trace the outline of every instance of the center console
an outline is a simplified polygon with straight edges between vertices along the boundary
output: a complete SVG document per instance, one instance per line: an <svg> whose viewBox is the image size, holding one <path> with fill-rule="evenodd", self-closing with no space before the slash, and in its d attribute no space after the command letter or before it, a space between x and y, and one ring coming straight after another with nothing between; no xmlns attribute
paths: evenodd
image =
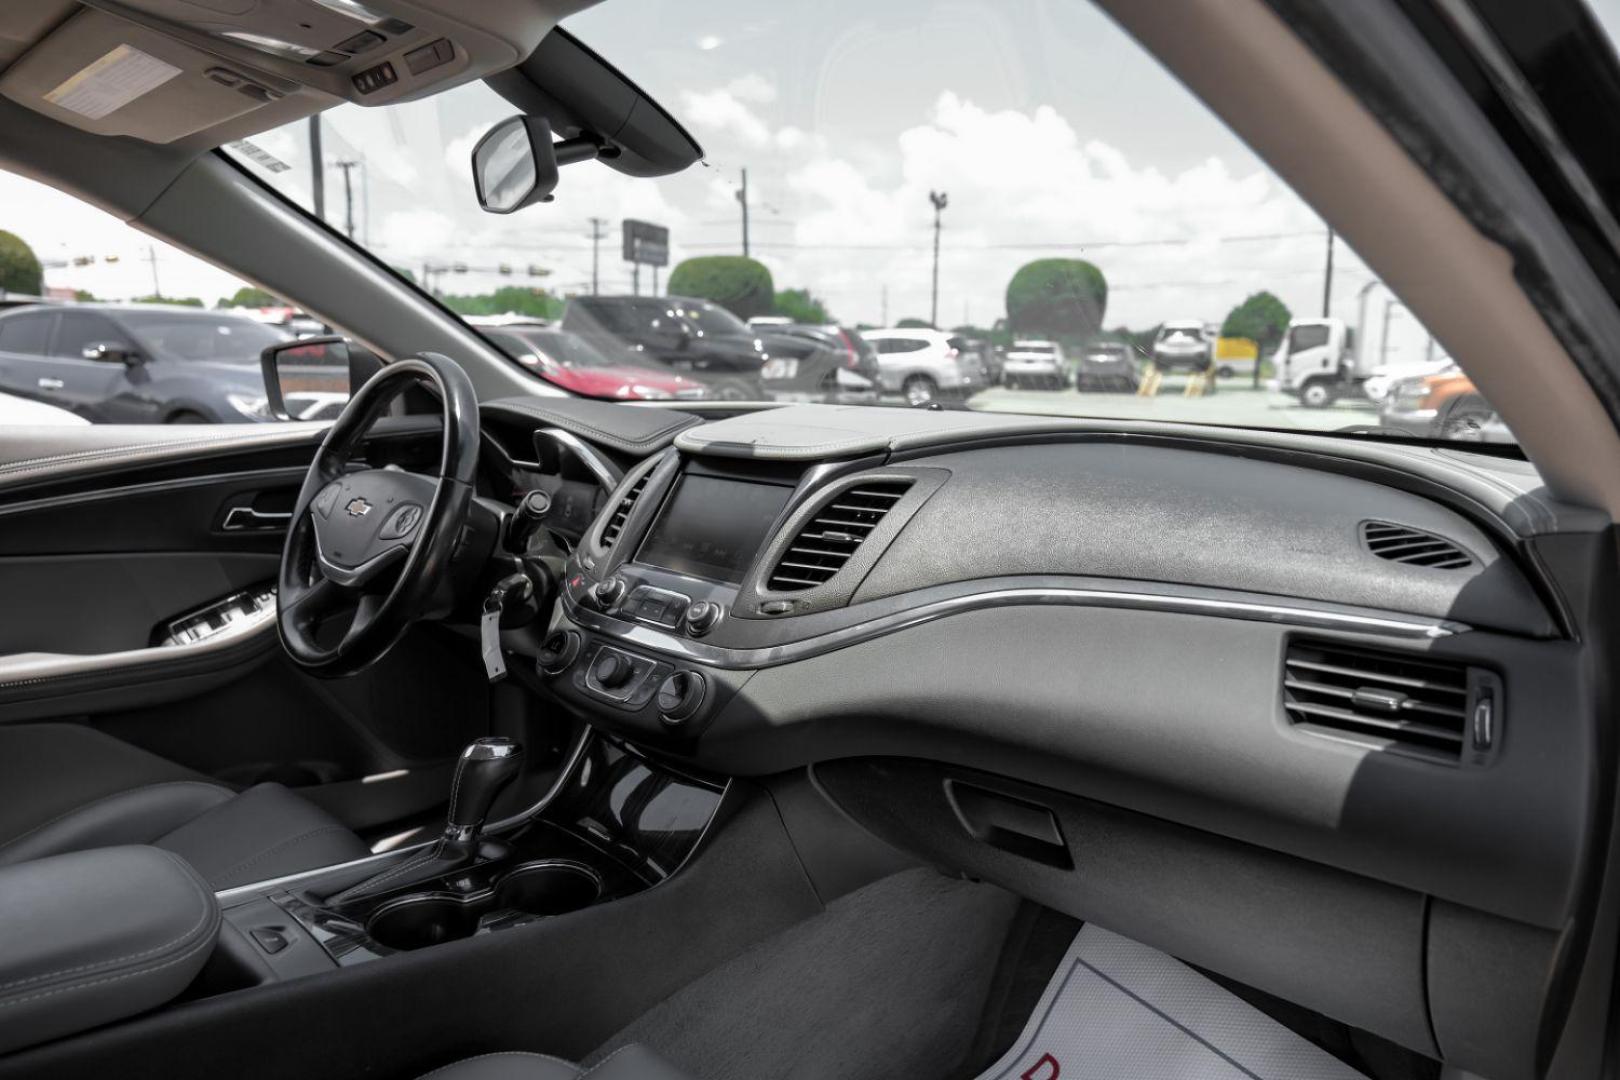
<svg viewBox="0 0 1620 1080"><path fill-rule="evenodd" d="M537 671L550 690L604 728L651 747L684 753L725 708L754 669L786 660L806 648L830 648L863 617L847 611L855 584L944 478L942 469L881 468L862 461L814 465L693 457L672 450L644 462L623 479L566 564L555 622L537 654Z"/></svg>

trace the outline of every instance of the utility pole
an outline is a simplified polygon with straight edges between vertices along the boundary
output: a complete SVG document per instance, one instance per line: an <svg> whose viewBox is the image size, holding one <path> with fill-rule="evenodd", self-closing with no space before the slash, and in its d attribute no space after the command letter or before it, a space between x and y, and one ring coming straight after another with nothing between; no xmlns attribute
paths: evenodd
<svg viewBox="0 0 1620 1080"><path fill-rule="evenodd" d="M345 223L346 233L351 240L355 240L354 195L351 176L353 170L362 164L357 160L340 160L334 163L343 173L345 205Z"/></svg>
<svg viewBox="0 0 1620 1080"><path fill-rule="evenodd" d="M1322 306L1322 317L1326 318L1330 315L1333 269L1335 232L1330 225L1327 234L1326 258L1324 278Z"/></svg>
<svg viewBox="0 0 1620 1080"><path fill-rule="evenodd" d="M941 214L948 204L947 193L930 190L929 199L934 211L933 264L930 323L937 328L938 322L938 293Z"/></svg>
<svg viewBox="0 0 1620 1080"><path fill-rule="evenodd" d="M590 238L592 242L592 262L591 291L593 295L599 294L599 243L606 237L605 228L607 222L605 218L595 217L589 217L588 221L591 227Z"/></svg>
<svg viewBox="0 0 1620 1080"><path fill-rule="evenodd" d="M321 119L318 113L309 117L309 126L308 131L311 168L312 204L315 217L324 221L325 217L325 201Z"/></svg>
<svg viewBox="0 0 1620 1080"><path fill-rule="evenodd" d="M748 179L748 173L745 167L741 172L741 187L734 193L741 206L742 240L743 257L750 257L749 220Z"/></svg>
<svg viewBox="0 0 1620 1080"><path fill-rule="evenodd" d="M154 246L149 244L146 249L147 255L147 260L150 266L153 284L153 294L155 298L161 298L161 291L159 283L157 264L157 259Z"/></svg>
<svg viewBox="0 0 1620 1080"><path fill-rule="evenodd" d="M889 321L888 286L884 284L881 291L881 326L888 327Z"/></svg>

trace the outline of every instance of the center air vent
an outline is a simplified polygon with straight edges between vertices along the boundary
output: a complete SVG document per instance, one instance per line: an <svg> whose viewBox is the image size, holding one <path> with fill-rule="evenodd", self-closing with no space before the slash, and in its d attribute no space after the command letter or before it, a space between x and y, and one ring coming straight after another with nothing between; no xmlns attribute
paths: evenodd
<svg viewBox="0 0 1620 1080"><path fill-rule="evenodd" d="M1317 644L1295 643L1288 648L1285 659L1284 706L1290 720L1296 725L1388 740L1392 744L1457 759L1462 753L1472 714L1474 718L1473 746L1477 750L1487 749L1494 736L1494 680L1483 677L1475 681L1480 693L1471 701L1469 669L1463 665L1412 658L1404 655Z"/></svg>
<svg viewBox="0 0 1620 1080"><path fill-rule="evenodd" d="M843 567L909 488L911 481L876 481L857 485L839 494L803 526L777 564L768 581L767 589L779 591L799 591L825 584Z"/></svg>
<svg viewBox="0 0 1620 1080"><path fill-rule="evenodd" d="M1455 543L1437 535L1393 523L1369 520L1361 523L1360 531L1363 543L1372 554L1390 561L1437 569L1462 569L1473 565L1473 559Z"/></svg>
<svg viewBox="0 0 1620 1080"><path fill-rule="evenodd" d="M627 492L619 502L608 522L602 530L601 545L603 549L611 549L619 537L634 506L648 483L650 473L642 475Z"/></svg>

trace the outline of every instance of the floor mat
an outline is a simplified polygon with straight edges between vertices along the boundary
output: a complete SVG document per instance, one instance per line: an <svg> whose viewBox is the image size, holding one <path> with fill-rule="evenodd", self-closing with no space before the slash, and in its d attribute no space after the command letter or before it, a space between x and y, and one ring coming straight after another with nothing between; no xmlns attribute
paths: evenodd
<svg viewBox="0 0 1620 1080"><path fill-rule="evenodd" d="M979 1080L1116 1080L1141 1077L1156 1080L1363 1080L1363 1075L1164 953L1089 924L1081 928L1019 1039Z"/></svg>

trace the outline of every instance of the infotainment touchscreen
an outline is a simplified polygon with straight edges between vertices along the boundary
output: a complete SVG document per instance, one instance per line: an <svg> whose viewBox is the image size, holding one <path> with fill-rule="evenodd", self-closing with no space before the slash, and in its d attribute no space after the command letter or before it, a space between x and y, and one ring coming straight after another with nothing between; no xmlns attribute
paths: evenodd
<svg viewBox="0 0 1620 1080"><path fill-rule="evenodd" d="M750 563L764 543L768 529L787 502L793 489L788 486L688 475L681 478L643 544L636 561L696 577L740 584Z"/></svg>

